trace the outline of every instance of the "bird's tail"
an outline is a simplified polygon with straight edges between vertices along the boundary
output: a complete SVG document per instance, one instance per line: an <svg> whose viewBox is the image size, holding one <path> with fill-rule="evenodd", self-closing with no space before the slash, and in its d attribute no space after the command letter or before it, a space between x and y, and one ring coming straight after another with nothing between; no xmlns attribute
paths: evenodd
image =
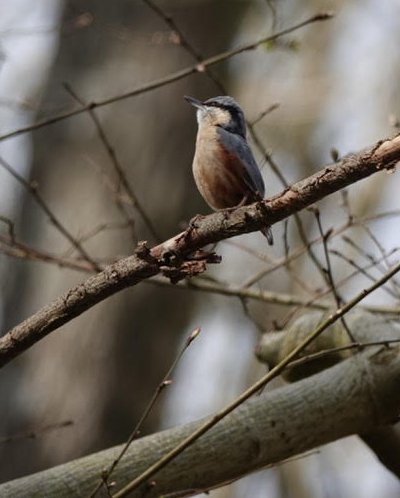
<svg viewBox="0 0 400 498"><path fill-rule="evenodd" d="M268 226L261 229L262 234L267 238L268 244L272 246L274 242L273 239L272 231L270 226Z"/></svg>

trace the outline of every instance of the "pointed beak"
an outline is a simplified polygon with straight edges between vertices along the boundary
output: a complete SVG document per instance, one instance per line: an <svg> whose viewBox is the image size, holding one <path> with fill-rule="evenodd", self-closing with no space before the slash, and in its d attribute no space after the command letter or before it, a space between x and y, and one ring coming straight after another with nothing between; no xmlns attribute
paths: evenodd
<svg viewBox="0 0 400 498"><path fill-rule="evenodd" d="M199 100L189 96L184 96L184 99L190 104L195 107L199 109L204 109L204 103Z"/></svg>

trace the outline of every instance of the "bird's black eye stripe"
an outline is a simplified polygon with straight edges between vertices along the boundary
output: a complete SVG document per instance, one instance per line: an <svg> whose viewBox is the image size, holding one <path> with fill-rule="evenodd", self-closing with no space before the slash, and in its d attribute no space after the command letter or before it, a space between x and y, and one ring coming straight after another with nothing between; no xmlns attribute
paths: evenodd
<svg viewBox="0 0 400 498"><path fill-rule="evenodd" d="M228 111L229 112L233 113L237 112L235 108L233 106L225 105L213 102L209 103L204 104L208 107L213 107Z"/></svg>
<svg viewBox="0 0 400 498"><path fill-rule="evenodd" d="M214 102L209 102L211 103L205 103L206 106L211 107L224 108L226 107Z"/></svg>

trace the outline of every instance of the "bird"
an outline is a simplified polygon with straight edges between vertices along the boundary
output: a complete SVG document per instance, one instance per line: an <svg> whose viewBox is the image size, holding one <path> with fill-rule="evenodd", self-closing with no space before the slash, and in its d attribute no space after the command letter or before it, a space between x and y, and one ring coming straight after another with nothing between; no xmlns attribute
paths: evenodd
<svg viewBox="0 0 400 498"><path fill-rule="evenodd" d="M188 96L184 96L185 100L197 109L196 113L198 128L195 151L192 167L194 177L197 188L205 201L214 211L242 206L263 200L265 192L265 185L259 169L246 139L246 126L244 112L236 101L231 96L219 96L210 98L204 101ZM273 243L273 236L269 226L264 226L261 231L271 246Z"/></svg>

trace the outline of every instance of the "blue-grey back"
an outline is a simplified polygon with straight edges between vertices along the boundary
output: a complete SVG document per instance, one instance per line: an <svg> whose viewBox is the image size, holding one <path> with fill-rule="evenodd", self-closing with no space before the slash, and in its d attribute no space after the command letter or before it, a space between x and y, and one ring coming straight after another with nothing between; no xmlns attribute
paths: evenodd
<svg viewBox="0 0 400 498"><path fill-rule="evenodd" d="M259 169L249 146L244 138L237 134L231 133L227 130L223 128L218 128L218 134L222 144L227 149L229 153L236 155L242 163L246 171L247 175L245 179L246 183L251 190L263 198L264 197L265 189L264 182Z"/></svg>

